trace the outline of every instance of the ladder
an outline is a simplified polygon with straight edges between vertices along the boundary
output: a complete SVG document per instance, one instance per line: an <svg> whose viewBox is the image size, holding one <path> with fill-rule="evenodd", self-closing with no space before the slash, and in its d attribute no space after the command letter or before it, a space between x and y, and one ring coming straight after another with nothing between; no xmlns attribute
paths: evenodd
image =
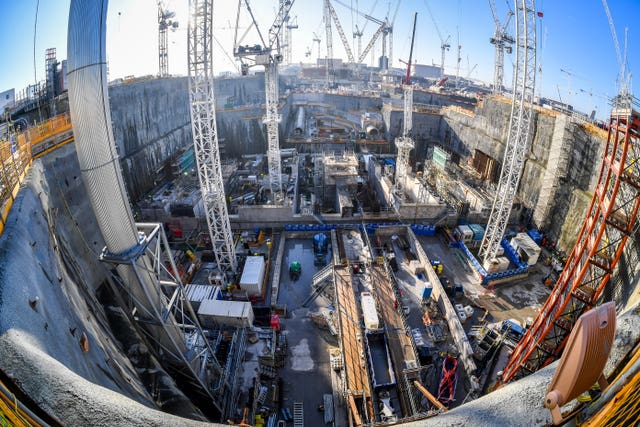
<svg viewBox="0 0 640 427"><path fill-rule="evenodd" d="M301 402L294 402L293 405L293 426L296 427L304 427L304 420L303 403Z"/></svg>

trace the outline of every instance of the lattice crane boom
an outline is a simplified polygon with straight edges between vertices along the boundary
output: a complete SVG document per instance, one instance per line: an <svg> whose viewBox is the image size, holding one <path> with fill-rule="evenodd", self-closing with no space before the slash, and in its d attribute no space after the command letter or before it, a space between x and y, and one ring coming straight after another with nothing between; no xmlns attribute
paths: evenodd
<svg viewBox="0 0 640 427"><path fill-rule="evenodd" d="M446 40L443 38L435 18L427 1L428 0L424 0L424 3L433 23L437 33L441 42L440 49L441 47L441 65L440 78L442 79L444 76L444 67L446 52L450 49L450 45L448 42L451 36L448 36Z"/></svg>
<svg viewBox="0 0 640 427"><path fill-rule="evenodd" d="M349 63L354 63L355 61L352 51L347 38L341 25L337 14L330 2L330 0L327 0L327 5L328 11L335 24L343 45L347 54L348 59Z"/></svg>
<svg viewBox="0 0 640 427"><path fill-rule="evenodd" d="M550 296L540 311L535 321L515 348L503 372L502 382L506 383L538 370L560 357L570 333L578 318L586 311L598 304L605 289L611 280L629 237L638 232L638 214L640 204L640 114L633 109L633 99L626 91L626 87L622 83L619 93L613 103L607 139L598 180L584 221L573 248ZM621 74L618 78L624 78L626 64L622 63L614 27L606 1L603 1L618 54Z"/></svg>
<svg viewBox="0 0 640 427"><path fill-rule="evenodd" d="M213 27L212 0L190 0L190 15L192 19L189 26L188 51L189 89L191 119L197 170L209 233L215 258L219 268L226 272L236 272L237 262L230 223L227 209L219 150L215 109L213 58Z"/></svg>
<svg viewBox="0 0 640 427"><path fill-rule="evenodd" d="M486 231L480 247L479 255L483 260L485 267L495 259L502 238L506 228L523 169L527 151L531 140L532 108L534 99L536 64L536 14L533 0L517 0L516 25L516 36L517 40L516 59L513 82L512 105L507 140L503 160L503 165L492 209Z"/></svg>

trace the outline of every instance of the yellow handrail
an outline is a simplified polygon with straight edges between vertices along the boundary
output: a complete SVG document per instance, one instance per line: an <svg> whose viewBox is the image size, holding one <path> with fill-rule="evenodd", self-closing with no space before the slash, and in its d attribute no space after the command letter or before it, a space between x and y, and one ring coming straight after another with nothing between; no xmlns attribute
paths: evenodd
<svg viewBox="0 0 640 427"><path fill-rule="evenodd" d="M33 152L39 152L40 145L47 143L51 139L65 132L71 132L72 127L69 114L65 113L52 118L19 134L13 135L10 140L0 142L0 236L1 236L10 210L14 200L34 157ZM56 146L62 145L71 140L67 138ZM47 147L50 149L55 147Z"/></svg>

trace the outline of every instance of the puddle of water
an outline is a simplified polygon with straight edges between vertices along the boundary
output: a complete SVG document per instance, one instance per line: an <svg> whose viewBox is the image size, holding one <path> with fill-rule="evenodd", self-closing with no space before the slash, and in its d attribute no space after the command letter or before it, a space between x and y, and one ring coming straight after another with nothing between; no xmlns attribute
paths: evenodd
<svg viewBox="0 0 640 427"><path fill-rule="evenodd" d="M313 370L314 366L314 362L312 358L311 359L311 354L307 339L303 338L299 343L299 344L291 348L292 360L292 365L291 369L295 371L302 371L304 372Z"/></svg>

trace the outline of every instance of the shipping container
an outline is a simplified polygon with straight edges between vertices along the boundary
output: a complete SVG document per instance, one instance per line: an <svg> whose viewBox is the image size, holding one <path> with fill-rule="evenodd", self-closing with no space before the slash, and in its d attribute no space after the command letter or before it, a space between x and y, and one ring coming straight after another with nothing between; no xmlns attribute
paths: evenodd
<svg viewBox="0 0 640 427"><path fill-rule="evenodd" d="M242 301L212 300L205 300L201 302L198 312L198 316L204 328L216 328L222 325L226 326L241 327L253 327L254 315L250 302Z"/></svg>
<svg viewBox="0 0 640 427"><path fill-rule="evenodd" d="M473 234L473 240L474 240L478 241L483 239L485 232L485 231L484 227L478 224L469 224L468 227L472 230Z"/></svg>
<svg viewBox="0 0 640 427"><path fill-rule="evenodd" d="M541 249L530 236L526 233L519 233L512 238L510 242L511 246L515 249L521 260L531 266L536 264L540 255Z"/></svg>
<svg viewBox="0 0 640 427"><path fill-rule="evenodd" d="M372 331L379 329L379 320L374 299L371 293L367 292L361 292L361 304L365 326L366 329Z"/></svg>
<svg viewBox="0 0 640 427"><path fill-rule="evenodd" d="M456 227L455 232L456 237L461 241L465 243L469 242L473 240L473 236L474 234L471 228L467 225L460 225Z"/></svg>
<svg viewBox="0 0 640 427"><path fill-rule="evenodd" d="M194 311L197 312L199 308L202 301L207 300L212 300L221 299L221 294L219 286L208 285L192 284L186 284L185 287L185 292L187 300L190 302Z"/></svg>
<svg viewBox="0 0 640 427"><path fill-rule="evenodd" d="M246 259L242 275L239 284L240 288L246 291L249 296L258 296L262 294L262 287L264 279L265 269L265 262L263 257L259 256L248 256Z"/></svg>

